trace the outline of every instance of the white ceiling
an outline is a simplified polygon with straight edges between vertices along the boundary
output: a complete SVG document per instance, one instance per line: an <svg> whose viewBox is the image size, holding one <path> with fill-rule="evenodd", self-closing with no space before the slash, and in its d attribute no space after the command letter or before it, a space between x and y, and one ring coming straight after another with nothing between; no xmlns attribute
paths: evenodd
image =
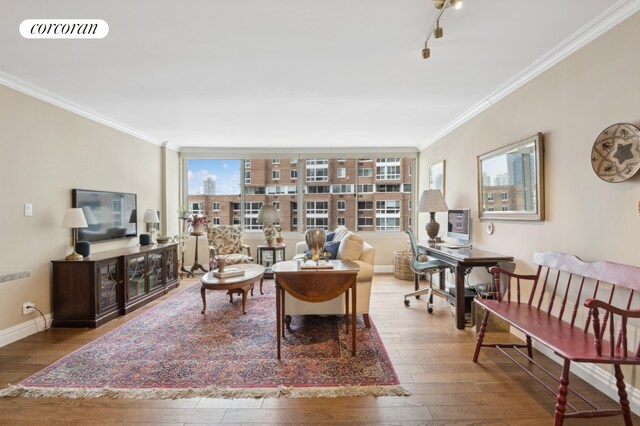
<svg viewBox="0 0 640 426"><path fill-rule="evenodd" d="M466 0L461 11L446 10L441 21L445 36L430 43L432 59L422 60L421 48L436 13L431 0L129 0L0 0L0 82L155 142L167 141L173 147L423 147L484 106L571 50L638 10L640 0ZM111 30L103 40L26 40L17 33L20 21L32 18L90 18L106 20Z"/></svg>

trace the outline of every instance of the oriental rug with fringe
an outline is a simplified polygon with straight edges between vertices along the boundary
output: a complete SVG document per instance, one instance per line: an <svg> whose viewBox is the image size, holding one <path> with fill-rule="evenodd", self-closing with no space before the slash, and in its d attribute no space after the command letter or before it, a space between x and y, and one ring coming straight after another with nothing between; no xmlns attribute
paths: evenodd
<svg viewBox="0 0 640 426"><path fill-rule="evenodd" d="M207 314L201 314L202 303L198 285L193 285L17 384L0 390L0 396L89 398L93 397L148 398L156 399L205 397L228 398L255 397L319 397L408 395L401 386L375 325L367 329L359 317L357 327L357 352L354 358L350 353L350 336L345 333L344 317L295 316L282 344L282 357L280 361L276 358L275 292L273 281L266 280L264 296L257 291L247 299L247 315L242 315L239 296L231 304L225 292L207 291Z"/></svg>

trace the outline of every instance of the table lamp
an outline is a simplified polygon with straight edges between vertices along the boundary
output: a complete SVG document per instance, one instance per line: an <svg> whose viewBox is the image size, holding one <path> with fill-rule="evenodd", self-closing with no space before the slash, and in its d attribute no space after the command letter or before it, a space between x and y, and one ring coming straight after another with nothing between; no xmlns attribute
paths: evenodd
<svg viewBox="0 0 640 426"><path fill-rule="evenodd" d="M155 230L155 224L159 224L159 218L156 210L152 209L146 209L144 215L143 219L143 223L147 223L147 230L151 236L151 240L153 240L153 234Z"/></svg>
<svg viewBox="0 0 640 426"><path fill-rule="evenodd" d="M73 252L64 258L65 260L69 260L73 261L82 260L84 257L76 252L77 234L77 228L84 228L88 227L86 219L82 209L80 208L70 208L66 210L62 223L61 227L66 228L71 228L73 232L72 231L73 245Z"/></svg>
<svg viewBox="0 0 640 426"><path fill-rule="evenodd" d="M273 227L273 223L279 223L280 221L279 215L278 211L274 205L269 202L262 204L259 212L257 220L257 224L263 224L263 230L267 244L268 245L272 245L275 238L276 233L276 229Z"/></svg>
<svg viewBox="0 0 640 426"><path fill-rule="evenodd" d="M435 221L435 212L444 212L448 211L448 207L444 199L440 190L434 189L424 190L421 195L418 206L418 213L426 212L430 212L430 221L426 226L426 230L429 237L429 243L433 244L441 226Z"/></svg>

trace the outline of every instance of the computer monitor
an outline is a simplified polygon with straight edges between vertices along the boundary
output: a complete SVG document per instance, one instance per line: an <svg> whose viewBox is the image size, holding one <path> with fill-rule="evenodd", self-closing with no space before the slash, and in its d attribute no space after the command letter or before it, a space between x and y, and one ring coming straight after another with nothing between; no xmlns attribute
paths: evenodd
<svg viewBox="0 0 640 426"><path fill-rule="evenodd" d="M470 213L470 209L450 209L448 212L448 225L447 236L450 238L456 238L467 243L471 241L471 224L472 222Z"/></svg>

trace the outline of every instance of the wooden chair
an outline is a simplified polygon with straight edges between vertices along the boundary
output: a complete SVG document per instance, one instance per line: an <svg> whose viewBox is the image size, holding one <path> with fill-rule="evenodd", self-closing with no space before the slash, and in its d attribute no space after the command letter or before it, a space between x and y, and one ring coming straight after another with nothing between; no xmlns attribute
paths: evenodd
<svg viewBox="0 0 640 426"><path fill-rule="evenodd" d="M433 297L432 274L441 272L445 268L449 268L450 265L440 260L428 260L426 255L420 255L415 238L411 230L406 230L410 240L412 255L412 259L409 266L414 274L429 274L429 286L425 289L419 289L404 296L404 302L405 306L409 306L410 302L409 298L413 297L420 298L421 295L428 295L427 309L429 313L433 312L432 303L433 305Z"/></svg>
<svg viewBox="0 0 640 426"><path fill-rule="evenodd" d="M250 247L242 242L242 228L238 225L218 225L209 227L208 237L210 256L210 266L212 269L216 267L216 257L221 255L225 257L226 263L228 265L248 263L254 263L254 259L251 255Z"/></svg>

